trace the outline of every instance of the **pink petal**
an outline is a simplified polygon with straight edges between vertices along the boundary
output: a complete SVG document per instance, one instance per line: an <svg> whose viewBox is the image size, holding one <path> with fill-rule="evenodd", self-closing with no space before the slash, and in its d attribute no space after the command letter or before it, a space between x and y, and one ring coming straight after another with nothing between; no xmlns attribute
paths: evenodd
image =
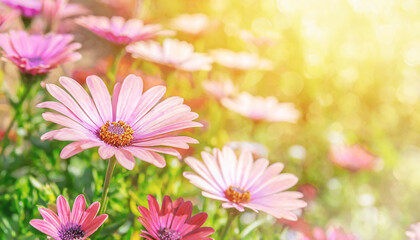
<svg viewBox="0 0 420 240"><path fill-rule="evenodd" d="M82 226L82 230L86 233L84 237L88 237L91 235L105 222L108 217L108 215L106 214L102 214L97 217L91 222L87 225Z"/></svg>
<svg viewBox="0 0 420 240"><path fill-rule="evenodd" d="M86 207L86 202L84 197L81 193L75 200L72 210L70 218L70 222L77 223L79 223L82 217Z"/></svg>
<svg viewBox="0 0 420 240"><path fill-rule="evenodd" d="M117 160L120 164L120 165L129 170L131 170L133 169L135 164L135 160L132 153L129 151L123 149L119 149L115 151L115 155Z"/></svg>
<svg viewBox="0 0 420 240"><path fill-rule="evenodd" d="M58 239L58 233L56 228L49 223L45 221L38 219L33 219L35 220L31 220L30 223L33 227L47 235L54 237L56 239Z"/></svg>
<svg viewBox="0 0 420 240"><path fill-rule="evenodd" d="M112 121L113 118L112 113L111 96L110 98L109 92L104 82L97 76L93 75L94 76L88 76L86 80L86 82L90 91L97 108L100 115L102 118L104 124L108 121Z"/></svg>
<svg viewBox="0 0 420 240"><path fill-rule="evenodd" d="M70 208L68 203L66 199L61 195L57 198L57 210L58 214L61 224L65 224L69 222L70 218Z"/></svg>

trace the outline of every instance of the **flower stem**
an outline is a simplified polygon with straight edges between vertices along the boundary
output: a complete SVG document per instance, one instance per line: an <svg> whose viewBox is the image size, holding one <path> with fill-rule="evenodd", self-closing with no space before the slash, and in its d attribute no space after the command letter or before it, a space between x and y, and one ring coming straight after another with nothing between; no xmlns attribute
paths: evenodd
<svg viewBox="0 0 420 240"><path fill-rule="evenodd" d="M99 215L105 213L106 208L107 204L107 196L109 188L110 182L112 175L114 169L116 164L116 158L111 158L108 163L106 175L105 177L103 190L101 199L100 206Z"/></svg>
<svg viewBox="0 0 420 240"><path fill-rule="evenodd" d="M118 67L121 60L125 54L125 49L123 48L117 50L117 55L116 53L115 58L110 70L110 72L108 73L108 77L114 84L117 80Z"/></svg>
<svg viewBox="0 0 420 240"><path fill-rule="evenodd" d="M228 209L227 211L228 215L228 218L226 223L224 227L220 233L220 240L224 240L224 239L229 231L234 220L234 219L241 213L236 210L232 209Z"/></svg>

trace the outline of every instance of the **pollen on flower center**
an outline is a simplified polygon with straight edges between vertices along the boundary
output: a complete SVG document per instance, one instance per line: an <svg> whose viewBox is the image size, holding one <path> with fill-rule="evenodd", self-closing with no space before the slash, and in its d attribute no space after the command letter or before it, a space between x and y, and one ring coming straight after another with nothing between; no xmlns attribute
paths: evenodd
<svg viewBox="0 0 420 240"><path fill-rule="evenodd" d="M59 239L62 240L78 240L83 239L84 235L85 237L85 232L81 230L81 225L74 223L68 223L62 225L58 232Z"/></svg>
<svg viewBox="0 0 420 240"><path fill-rule="evenodd" d="M158 230L158 235L159 239L164 240L178 240L182 239L182 236L175 230L164 227Z"/></svg>
<svg viewBox="0 0 420 240"><path fill-rule="evenodd" d="M100 135L100 139L106 143L112 145L116 147L123 147L129 144L133 138L133 131L131 127L124 122L122 121L114 122L110 123L108 120L106 124L105 124L101 127L99 135Z"/></svg>
<svg viewBox="0 0 420 240"><path fill-rule="evenodd" d="M233 186L231 186L223 193L225 193L225 197L230 201L236 203L247 203L250 201L251 197L251 195L249 191L246 191L241 188Z"/></svg>

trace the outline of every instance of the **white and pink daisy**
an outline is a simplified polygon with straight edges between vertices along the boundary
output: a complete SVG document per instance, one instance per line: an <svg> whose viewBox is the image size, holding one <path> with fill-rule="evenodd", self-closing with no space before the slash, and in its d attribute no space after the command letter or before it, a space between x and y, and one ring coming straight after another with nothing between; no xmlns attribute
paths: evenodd
<svg viewBox="0 0 420 240"><path fill-rule="evenodd" d="M127 52L131 53L134 58L138 58L162 65L181 70L190 72L195 71L207 71L211 70L212 59L206 55L201 53L195 53L193 45L176 39L165 39L161 45L157 42L150 41L146 42L137 42L126 47Z"/></svg>
<svg viewBox="0 0 420 240"><path fill-rule="evenodd" d="M406 236L407 236L409 240L420 240L420 222L418 223L416 223L409 226L409 229L410 230L406 231Z"/></svg>
<svg viewBox="0 0 420 240"><path fill-rule="evenodd" d="M84 196L80 195L75 199L72 210L71 210L67 201L61 194L57 199L57 209L58 215L52 210L45 208L37 208L44 220L38 219L31 220L30 223L33 227L56 240L72 240L76 239L81 240L85 239L92 235L106 220L108 216L107 214L97 215L100 205L98 202L93 202L86 210L86 202Z"/></svg>
<svg viewBox="0 0 420 240"><path fill-rule="evenodd" d="M146 229L141 231L141 237L150 240L213 240L207 236L214 234L214 229L210 227L202 227L207 218L207 213L199 213L193 216L192 216L193 204L189 201L185 202L183 198L178 198L173 203L169 196L164 196L161 207L157 201L152 195L148 195L149 210L148 208L142 206L138 206L138 209L142 215L138 219Z"/></svg>
<svg viewBox="0 0 420 240"><path fill-rule="evenodd" d="M114 16L110 18L102 16L87 16L76 19L76 23L85 28L91 31L97 35L107 40L116 44L123 45L127 45L134 42L140 41L144 41L148 40L153 39L159 36L165 36L172 35L172 31L162 30L162 25L156 24L151 24L145 25L142 20L136 19L130 19L126 21L123 17L118 16Z"/></svg>
<svg viewBox="0 0 420 240"><path fill-rule="evenodd" d="M210 52L210 53L216 63L217 63L228 68L240 70L250 70L254 69L263 70L273 70L273 63L269 60L261 58L258 55L246 52L235 52L230 50L224 49L217 49Z"/></svg>
<svg viewBox="0 0 420 240"><path fill-rule="evenodd" d="M209 28L210 22L206 14L197 13L199 14L183 14L172 20L171 23L172 28L178 31L193 35L199 35L206 31Z"/></svg>
<svg viewBox="0 0 420 240"><path fill-rule="evenodd" d="M42 11L43 17L48 21L50 25L52 25L62 19L78 16L80 16L89 13L89 10L82 6L83 5L72 3L68 3L68 0L43 0Z"/></svg>
<svg viewBox="0 0 420 240"><path fill-rule="evenodd" d="M0 46L3 50L2 53L4 58L7 59L16 65L22 73L34 75L45 74L62 64L79 60L82 56L74 50L81 48L81 44L77 43L71 43L74 39L73 35L54 34L42 35L30 35L24 31L10 31L9 35L5 33L0 34Z"/></svg>
<svg viewBox="0 0 420 240"><path fill-rule="evenodd" d="M337 165L347 169L355 172L361 170L372 170L376 165L378 161L378 156L374 155L365 149L361 146L356 144L351 146L343 145L336 145L331 147L329 157L331 161Z"/></svg>
<svg viewBox="0 0 420 240"><path fill-rule="evenodd" d="M64 128L48 132L41 136L41 140L54 139L62 141L74 141L62 149L60 156L65 159L92 147L99 147L99 154L102 159L108 159L114 156L123 167L130 170L134 168L135 162L134 157L153 164L159 167L164 167L166 163L164 157L157 153L167 154L180 157L178 152L174 148L188 149L188 143L198 143L195 139L183 136L173 136L173 132L194 127L201 127L202 123L192 121L198 117L188 106L184 105L182 97L170 97L158 103L166 91L166 87L162 86L153 87L143 93L143 79L134 75L128 75L123 82L115 84L112 99L104 82L98 76L88 76L86 82L91 94L91 97L79 83L70 78L62 77L59 80L64 89L52 84L47 84L46 89L58 102L53 101L41 103L38 107L51 109L59 113L46 112L42 115L45 120L53 122L63 126Z"/></svg>
<svg viewBox="0 0 420 240"><path fill-rule="evenodd" d="M233 98L226 98L222 99L222 103L225 107L242 115L256 121L281 122L286 122L295 123L298 119L300 114L298 110L296 110L293 103L279 103L277 99L271 96L267 97L253 96L245 92L244 92Z"/></svg>
<svg viewBox="0 0 420 240"><path fill-rule="evenodd" d="M295 176L287 173L279 174L283 169L284 165L280 163L275 163L270 166L267 159L261 158L254 161L251 153L246 151L242 151L238 159L233 150L229 147L225 146L221 152L219 149L214 149L212 154L205 152L201 153L204 163L194 158L189 157L184 160L196 173L184 172L184 176L193 184L203 190L202 195L206 197L218 200L223 202L222 206L225 208L234 208L241 212L248 208L257 212L262 211L267 213L277 218L283 218L291 220L298 220L295 211L306 206L306 203L299 199L303 196L301 193L293 191L284 191L295 185L299 179Z"/></svg>
<svg viewBox="0 0 420 240"><path fill-rule="evenodd" d="M219 100L223 98L229 97L233 95L237 90L233 83L229 80L217 81L212 81L208 80L203 82L203 87L205 91Z"/></svg>
<svg viewBox="0 0 420 240"><path fill-rule="evenodd" d="M12 8L19 10L22 15L29 18L34 17L40 14L41 13L42 5L42 1L40 0L1 0L1 4L2 3Z"/></svg>

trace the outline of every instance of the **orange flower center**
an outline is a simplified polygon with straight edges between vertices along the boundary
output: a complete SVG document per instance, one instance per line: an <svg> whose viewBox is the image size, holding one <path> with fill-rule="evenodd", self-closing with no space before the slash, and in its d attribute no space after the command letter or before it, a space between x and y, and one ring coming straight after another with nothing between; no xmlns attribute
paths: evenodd
<svg viewBox="0 0 420 240"><path fill-rule="evenodd" d="M225 193L225 197L230 201L236 203L248 203L251 199L251 195L249 191L246 191L241 188L232 186L231 186L223 193Z"/></svg>
<svg viewBox="0 0 420 240"><path fill-rule="evenodd" d="M124 122L122 121L114 122L110 123L108 120L107 123L102 126L99 133L101 140L108 144L112 145L116 147L123 147L129 144L133 138L133 131L131 127Z"/></svg>

